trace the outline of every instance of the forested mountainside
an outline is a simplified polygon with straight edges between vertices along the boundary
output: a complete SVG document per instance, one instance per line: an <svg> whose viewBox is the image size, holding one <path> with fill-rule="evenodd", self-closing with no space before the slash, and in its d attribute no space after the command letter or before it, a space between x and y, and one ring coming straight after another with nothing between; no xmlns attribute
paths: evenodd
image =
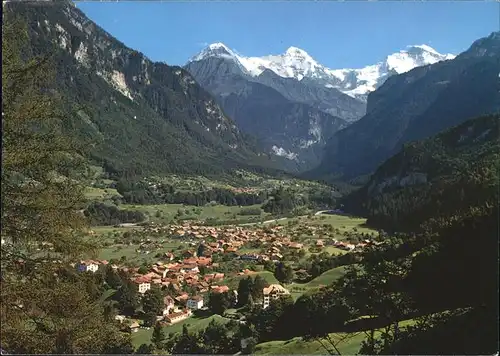
<svg viewBox="0 0 500 356"><path fill-rule="evenodd" d="M500 111L500 79L498 75L500 71L500 32L495 32L488 37L478 40L466 51L454 59L414 69L406 73L390 77L381 87L369 95L367 113L362 119L335 134L327 144L323 161L318 168L310 173L314 176L324 176L333 175L351 178L373 172L379 164L397 152L406 142L431 136L443 130L457 125L471 118Z"/></svg>
<svg viewBox="0 0 500 356"><path fill-rule="evenodd" d="M500 116L492 115L473 119L426 140L407 144L403 150L380 167L366 186L343 199L344 209L348 212L368 215L367 225L380 228L377 244L359 253L355 262L340 262L341 256L333 259L345 266L345 274L332 284L312 294L299 297L293 305L283 303L267 315L274 328L259 327L259 331L266 332L266 340L289 339L276 346L286 349L289 342L298 347L305 347L297 340L316 341L321 345L321 349L332 355L345 354L351 340L361 334L365 338L357 354L368 355L492 354L498 350L498 274L499 122ZM257 346L258 351L272 348L273 341Z"/></svg>
<svg viewBox="0 0 500 356"><path fill-rule="evenodd" d="M425 140L407 143L401 151L381 165L373 175L368 183L358 190L345 197L343 203L349 212L368 217L368 223L384 230L415 232L423 228L422 224L431 225L440 219L453 219L471 209L485 203L493 205L498 204L498 185L500 154L500 146L499 115L491 115L469 120L458 126Z"/></svg>
<svg viewBox="0 0 500 356"><path fill-rule="evenodd" d="M15 14L28 23L31 55L52 55L57 74L54 88L63 96L68 112L75 113L66 124L67 133L87 145L89 154L97 164L104 165L107 170L118 175L131 174L176 172L181 173L216 174L236 168L262 170L273 165L267 156L257 152L255 141L240 132L233 121L225 115L213 98L199 86L190 74L181 68L151 61L142 54L125 46L86 17L82 12L68 1L37 4L9 2L3 6L8 16Z"/></svg>

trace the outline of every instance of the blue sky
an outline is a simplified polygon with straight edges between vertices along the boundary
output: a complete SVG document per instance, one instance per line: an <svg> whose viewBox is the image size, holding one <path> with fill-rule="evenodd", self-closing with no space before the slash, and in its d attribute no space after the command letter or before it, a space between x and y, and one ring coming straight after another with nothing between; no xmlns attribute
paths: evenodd
<svg viewBox="0 0 500 356"><path fill-rule="evenodd" d="M182 65L209 43L222 42L246 56L258 56L283 53L290 45L302 48L321 63L331 68L360 67L380 61L387 55L413 44L427 44L442 53L458 53L468 48L473 41L500 29L500 3L491 2L430 1L416 2L344 2L326 1L294 2L290 1L154 2L78 2L76 6L99 25L128 46L140 51L153 60L166 62L173 65Z"/></svg>

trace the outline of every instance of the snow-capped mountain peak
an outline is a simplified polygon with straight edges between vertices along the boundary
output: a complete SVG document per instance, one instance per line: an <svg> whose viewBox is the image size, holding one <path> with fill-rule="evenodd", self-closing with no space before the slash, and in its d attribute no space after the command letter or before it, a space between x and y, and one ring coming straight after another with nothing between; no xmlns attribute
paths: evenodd
<svg viewBox="0 0 500 356"><path fill-rule="evenodd" d="M236 53L234 52L228 47L224 44L219 42L215 43L209 45L199 53L195 56L190 59L191 62L195 61L199 61L209 57L233 57L231 58L237 57Z"/></svg>
<svg viewBox="0 0 500 356"><path fill-rule="evenodd" d="M406 72L416 67L435 63L442 60L451 59L455 57L454 55L448 54L443 55L439 53L431 47L427 45L413 45L407 47L406 50L402 50L387 57L385 63L389 70L393 70L398 74Z"/></svg>
<svg viewBox="0 0 500 356"><path fill-rule="evenodd" d="M365 101L369 92L373 91L378 87L391 75L404 73L416 67L435 63L444 60L453 59L456 55L448 54L441 54L431 47L425 44L408 46L403 50L389 55L383 60L375 64L357 69L330 69L320 64L304 50L294 46L289 47L283 54L258 57L245 57L238 54L222 43L212 43L189 61L192 62L199 61L210 57L227 58L235 61L245 74L251 77L259 77L267 68L283 78L294 78L300 81L305 77L316 80L318 84L323 85L327 88L335 88L346 94Z"/></svg>
<svg viewBox="0 0 500 356"><path fill-rule="evenodd" d="M421 49L427 52L432 53L438 55L440 55L436 50L429 46L424 44L420 45L407 46L410 48L412 47Z"/></svg>
<svg viewBox="0 0 500 356"><path fill-rule="evenodd" d="M208 45L210 46L207 47L212 50L223 49L227 51L231 51L230 50L225 44L219 42Z"/></svg>
<svg viewBox="0 0 500 356"><path fill-rule="evenodd" d="M286 56L293 56L307 58L307 57L311 58L307 52L297 47L292 46L288 48L285 53Z"/></svg>
<svg viewBox="0 0 500 356"><path fill-rule="evenodd" d="M341 81L336 87L348 95L364 100L366 100L367 95L383 84L388 77L395 74L401 74L409 71L417 67L436 63L440 61L456 58L454 54L441 54L431 47L425 44L421 45L414 45L408 46L403 50L389 55L381 62L358 69L345 69L333 71L330 73Z"/></svg>
<svg viewBox="0 0 500 356"><path fill-rule="evenodd" d="M197 55L192 58L190 62L199 61L211 57L226 58L230 58L236 61L245 70L246 74L254 77L258 76L267 69L271 70L280 76L288 78L293 78L300 80L305 77L313 77L315 72L319 69L325 68L318 63L304 50L293 46L289 47L283 54L275 55L271 55L260 57L245 57L238 54L222 43L215 43L208 46Z"/></svg>

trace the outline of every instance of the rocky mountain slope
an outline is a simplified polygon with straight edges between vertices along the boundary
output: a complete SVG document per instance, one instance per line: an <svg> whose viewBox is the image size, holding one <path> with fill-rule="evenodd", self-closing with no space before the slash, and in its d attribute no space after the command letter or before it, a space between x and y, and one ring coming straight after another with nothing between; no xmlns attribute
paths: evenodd
<svg viewBox="0 0 500 356"><path fill-rule="evenodd" d="M55 89L61 93L70 108L79 108L77 113L67 123L68 133L83 141L88 142L89 153L95 162L106 165L107 169L118 174L129 172L136 174L143 172L218 173L237 168L259 169L263 166L273 166L266 155L259 154L254 144L221 109L209 93L199 86L191 75L182 68L153 62L142 54L125 46L86 17L82 12L69 2L25 3L10 2L4 5L4 11L21 17L28 25L33 56L52 53L57 73Z"/></svg>
<svg viewBox="0 0 500 356"><path fill-rule="evenodd" d="M212 93L227 114L236 121L243 132L251 133L261 140L269 153L285 157L292 162L287 165L289 169L304 171L318 164L321 159L325 142L337 131L362 117L366 110L365 96L392 75L403 72L420 65L435 62L453 57L452 55L441 55L428 46L414 46L405 51L388 56L384 61L362 69L350 69L332 70L320 64L304 51L295 47L290 47L284 54L264 57L243 57L220 42L210 45L190 60L185 67L205 89Z"/></svg>
<svg viewBox="0 0 500 356"><path fill-rule="evenodd" d="M458 126L427 139L406 144L400 152L382 164L373 175L368 183L359 190L344 198L345 208L351 212L368 217L369 223L384 229L390 229L416 231L420 228L420 224L436 217L450 217L452 212L456 214L489 201L493 204L497 204L498 194L498 173L500 153L499 126L500 116L492 115L469 120Z"/></svg>
<svg viewBox="0 0 500 356"><path fill-rule="evenodd" d="M257 136L268 153L285 158L284 162L288 169L295 171L300 170L305 170L319 164L324 146L333 133L348 124L343 120L330 115L312 106L298 102L291 101L272 87L248 80L231 60L215 57L186 68L191 71L199 83L207 90L212 93L227 115L234 119L242 131Z"/></svg>
<svg viewBox="0 0 500 356"><path fill-rule="evenodd" d="M400 150L402 145L409 141L428 137L471 118L500 111L500 33L496 32L485 38L478 40L465 52L459 55L455 59L417 68L400 75L390 77L379 89L368 96L368 112L362 119L333 135L325 149L325 156L320 166L312 172L313 176L335 175L350 178L373 172L379 164Z"/></svg>
<svg viewBox="0 0 500 356"><path fill-rule="evenodd" d="M344 120L327 114L309 105L289 101L278 92L262 84L250 82L239 76L234 76L231 80L232 92L227 95L218 95L219 100L226 114L235 119L240 129L259 138L266 151L278 156L288 159L286 166L291 171L303 170L314 167L320 162L325 144L332 134L348 124Z"/></svg>

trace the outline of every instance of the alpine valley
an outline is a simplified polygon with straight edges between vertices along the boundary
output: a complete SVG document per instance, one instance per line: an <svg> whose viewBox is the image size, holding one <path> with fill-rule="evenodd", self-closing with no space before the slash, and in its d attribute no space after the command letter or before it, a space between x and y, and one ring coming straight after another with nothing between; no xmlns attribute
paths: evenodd
<svg viewBox="0 0 500 356"><path fill-rule="evenodd" d="M271 355L498 355L498 239L500 155L500 32L487 33L473 42L460 37L470 29L451 26L445 32L427 31L443 26L440 16L425 16L426 35L401 28L400 37L450 41L449 47L466 49L461 53L443 54L426 45L412 45L377 59L368 21L357 21L352 41L371 64L362 68L327 68L302 49L292 46L282 53L258 57L243 56L222 43L213 43L196 55L190 31L198 38L216 29L239 40L244 27L221 12L195 14L174 2L110 4L64 0L2 2L2 156L0 274L0 354ZM361 17L356 11L342 19L311 2L311 20L298 16L321 46L328 45L327 35L313 26L322 15L328 27L348 26ZM161 45L168 49L159 60L176 53L183 67L151 60ZM264 20L275 26L275 13L246 23L261 32ZM377 21L389 34L391 17L379 11ZM234 9L232 2L208 2L202 6ZM304 26L286 31L294 42L304 32ZM261 15L264 2L243 2ZM366 20L374 16L361 1L358 8ZM143 54L130 46L131 34L139 39ZM289 10L290 2L272 2L276 8ZM127 25L123 33L109 22ZM459 15L450 4L449 20ZM135 12L115 11L122 4ZM477 24L471 6L470 24ZM152 31L150 25L171 31ZM347 32L332 31L337 37Z"/></svg>

